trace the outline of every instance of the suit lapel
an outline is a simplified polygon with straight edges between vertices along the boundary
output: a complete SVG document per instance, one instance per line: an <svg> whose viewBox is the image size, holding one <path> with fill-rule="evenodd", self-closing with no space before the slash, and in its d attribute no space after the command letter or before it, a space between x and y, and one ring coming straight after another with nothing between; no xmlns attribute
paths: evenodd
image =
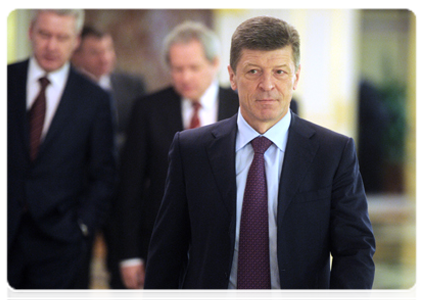
<svg viewBox="0 0 423 300"><path fill-rule="evenodd" d="M280 228L283 217L293 198L293 197L297 192L307 171L311 164L319 147L319 145L313 142L311 139L315 132L310 128L306 127L296 115L292 114L293 117L291 123L284 159L281 177L279 185L278 204L278 227Z"/></svg>
<svg viewBox="0 0 423 300"><path fill-rule="evenodd" d="M13 76L9 80L13 81L13 85L15 86L14 91L12 95L13 99L15 111L16 123L18 127L18 131L21 135L22 142L27 150L28 156L29 159L29 126L27 113L26 100L26 96L27 88L26 88L28 69L29 61L25 61L27 62L21 64L22 68L15 74L8 74L8 76ZM8 116L10 118L14 116ZM8 88L9 92L11 90Z"/></svg>
<svg viewBox="0 0 423 300"><path fill-rule="evenodd" d="M236 122L237 120L237 115L235 115L229 119L220 122L212 131L213 139L208 148L207 151L210 163L215 180L222 199L227 210L230 221L228 230L230 242L230 257L232 257L235 245L236 219L236 199L237 195L235 161L235 148L237 128ZM229 271L232 263L231 259L228 266Z"/></svg>
<svg viewBox="0 0 423 300"><path fill-rule="evenodd" d="M233 117L220 123L212 132L214 138L210 144L207 150L208 155L213 173L220 193L227 209L230 214L235 210L236 204L236 189L235 166L235 150L236 126L236 116Z"/></svg>
<svg viewBox="0 0 423 300"><path fill-rule="evenodd" d="M76 78L72 70L70 70L69 77L59 104L43 142L40 146L40 156L43 151L48 145L54 139L57 134L59 134L69 121L69 119L73 114L77 106L77 105L73 96L73 91L77 90L80 88L75 82Z"/></svg>
<svg viewBox="0 0 423 300"><path fill-rule="evenodd" d="M170 128L176 132L177 131L181 131L185 128L183 127L182 114L182 110L181 97L172 89L169 90L168 98L169 98L166 102L167 107L162 108L162 113L166 113L166 117L167 127Z"/></svg>

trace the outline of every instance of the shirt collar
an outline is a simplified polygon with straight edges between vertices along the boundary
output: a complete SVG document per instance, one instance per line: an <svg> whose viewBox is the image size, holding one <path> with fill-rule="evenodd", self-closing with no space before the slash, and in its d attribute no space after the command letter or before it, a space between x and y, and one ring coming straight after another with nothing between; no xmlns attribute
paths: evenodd
<svg viewBox="0 0 423 300"><path fill-rule="evenodd" d="M112 88L112 86L110 74L106 74L106 75L101 76L98 82L98 83L103 89L107 90L111 90Z"/></svg>
<svg viewBox="0 0 423 300"><path fill-rule="evenodd" d="M212 83L201 97L199 102L201 103L202 108L207 109L205 110L212 109L216 103L218 97L218 93L219 87L217 80L214 80ZM183 98L183 102L190 106L191 104L191 100L186 98Z"/></svg>
<svg viewBox="0 0 423 300"><path fill-rule="evenodd" d="M266 132L261 136L264 136L273 142L281 151L285 151L288 135L288 130L290 125L291 119L291 111L289 109L288 113L277 123L273 126ZM252 140L257 137L262 135L256 131L246 122L241 113L239 108L237 121L238 131L236 141L236 151L237 151L244 147Z"/></svg>
<svg viewBox="0 0 423 300"><path fill-rule="evenodd" d="M28 80L33 82L37 82L40 78L47 74L47 76L50 82L53 86L62 85L65 83L69 72L70 67L70 63L68 62L64 64L61 68L55 71L47 73L41 68L34 57L32 57L29 62Z"/></svg>

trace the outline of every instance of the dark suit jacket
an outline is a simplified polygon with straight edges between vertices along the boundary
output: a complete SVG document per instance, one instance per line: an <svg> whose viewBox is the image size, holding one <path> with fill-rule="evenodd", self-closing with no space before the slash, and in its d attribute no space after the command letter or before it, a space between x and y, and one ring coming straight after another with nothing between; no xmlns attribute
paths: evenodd
<svg viewBox="0 0 423 300"><path fill-rule="evenodd" d="M277 248L280 282L282 289L357 288L371 288L374 274L373 254L375 250L375 243L367 209L367 202L359 170L353 140L307 122L293 114L289 132L279 189L277 220ZM171 146L169 172L164 196L151 239L146 273L145 288L227 289L229 280L235 240L236 196L235 153L235 139L237 131L236 116L230 119L199 129L177 133ZM330 271L330 253L333 257L333 265Z"/></svg>
<svg viewBox="0 0 423 300"><path fill-rule="evenodd" d="M143 96L146 92L144 83L141 77L122 72L114 72L110 74L111 89L110 91L113 120L115 124L115 133L117 146L119 150L125 141L125 132L128 125L133 104L135 100ZM99 84L95 80L85 72L77 69L83 76L97 84Z"/></svg>
<svg viewBox="0 0 423 300"><path fill-rule="evenodd" d="M116 107L118 115L118 127L117 129L118 133L124 133L128 125L133 105L136 99L138 99L144 95L146 91L144 82L141 78L134 76L130 74L119 72L113 72L110 77L111 82L112 86L112 96L116 102Z"/></svg>
<svg viewBox="0 0 423 300"><path fill-rule="evenodd" d="M183 130L183 126L181 106L181 97L171 88L167 88L139 100L135 103L127 134L127 141L121 156L121 177L118 194L118 206L116 210L119 220L121 244L121 259L139 257L146 258L149 241L157 212L164 193L164 187L168 166L168 153L171 143L176 132ZM219 93L218 116L219 120L230 117L238 111L238 96L232 90L220 88Z"/></svg>
<svg viewBox="0 0 423 300"><path fill-rule="evenodd" d="M8 245L11 246L16 236L25 205L29 213L44 234L59 241L72 242L83 239L78 220L87 226L89 232L93 232L104 219L108 204L116 183L116 153L114 145L109 96L99 87L82 77L71 68L62 98L44 141L41 145L38 156L32 163L29 156L29 128L26 107L26 88L28 60L8 66Z"/></svg>

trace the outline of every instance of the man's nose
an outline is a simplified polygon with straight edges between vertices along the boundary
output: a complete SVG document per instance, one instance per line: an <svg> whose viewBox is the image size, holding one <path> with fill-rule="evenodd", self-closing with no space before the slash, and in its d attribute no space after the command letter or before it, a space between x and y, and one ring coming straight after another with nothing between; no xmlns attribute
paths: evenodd
<svg viewBox="0 0 423 300"><path fill-rule="evenodd" d="M188 69L184 69L186 70L183 70L181 76L183 81L190 81L193 75L193 73Z"/></svg>
<svg viewBox="0 0 423 300"><path fill-rule="evenodd" d="M56 38L52 37L50 38L49 39L47 45L48 50L50 50L51 51L56 49L57 47L58 42Z"/></svg>
<svg viewBox="0 0 423 300"><path fill-rule="evenodd" d="M275 86L274 82L274 78L271 73L265 72L261 77L260 85L259 85L261 89L265 90L263 91L268 91L272 90Z"/></svg>

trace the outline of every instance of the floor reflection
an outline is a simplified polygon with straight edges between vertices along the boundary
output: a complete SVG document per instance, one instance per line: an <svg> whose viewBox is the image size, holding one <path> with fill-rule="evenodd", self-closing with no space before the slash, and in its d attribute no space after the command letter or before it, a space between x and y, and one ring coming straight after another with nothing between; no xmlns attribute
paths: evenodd
<svg viewBox="0 0 423 300"><path fill-rule="evenodd" d="M416 283L416 222L415 203L414 199L410 199L405 195L397 195L369 195L369 212L373 227L376 240L376 252L374 258L376 265L376 272L374 285L374 289L409 289Z"/></svg>

